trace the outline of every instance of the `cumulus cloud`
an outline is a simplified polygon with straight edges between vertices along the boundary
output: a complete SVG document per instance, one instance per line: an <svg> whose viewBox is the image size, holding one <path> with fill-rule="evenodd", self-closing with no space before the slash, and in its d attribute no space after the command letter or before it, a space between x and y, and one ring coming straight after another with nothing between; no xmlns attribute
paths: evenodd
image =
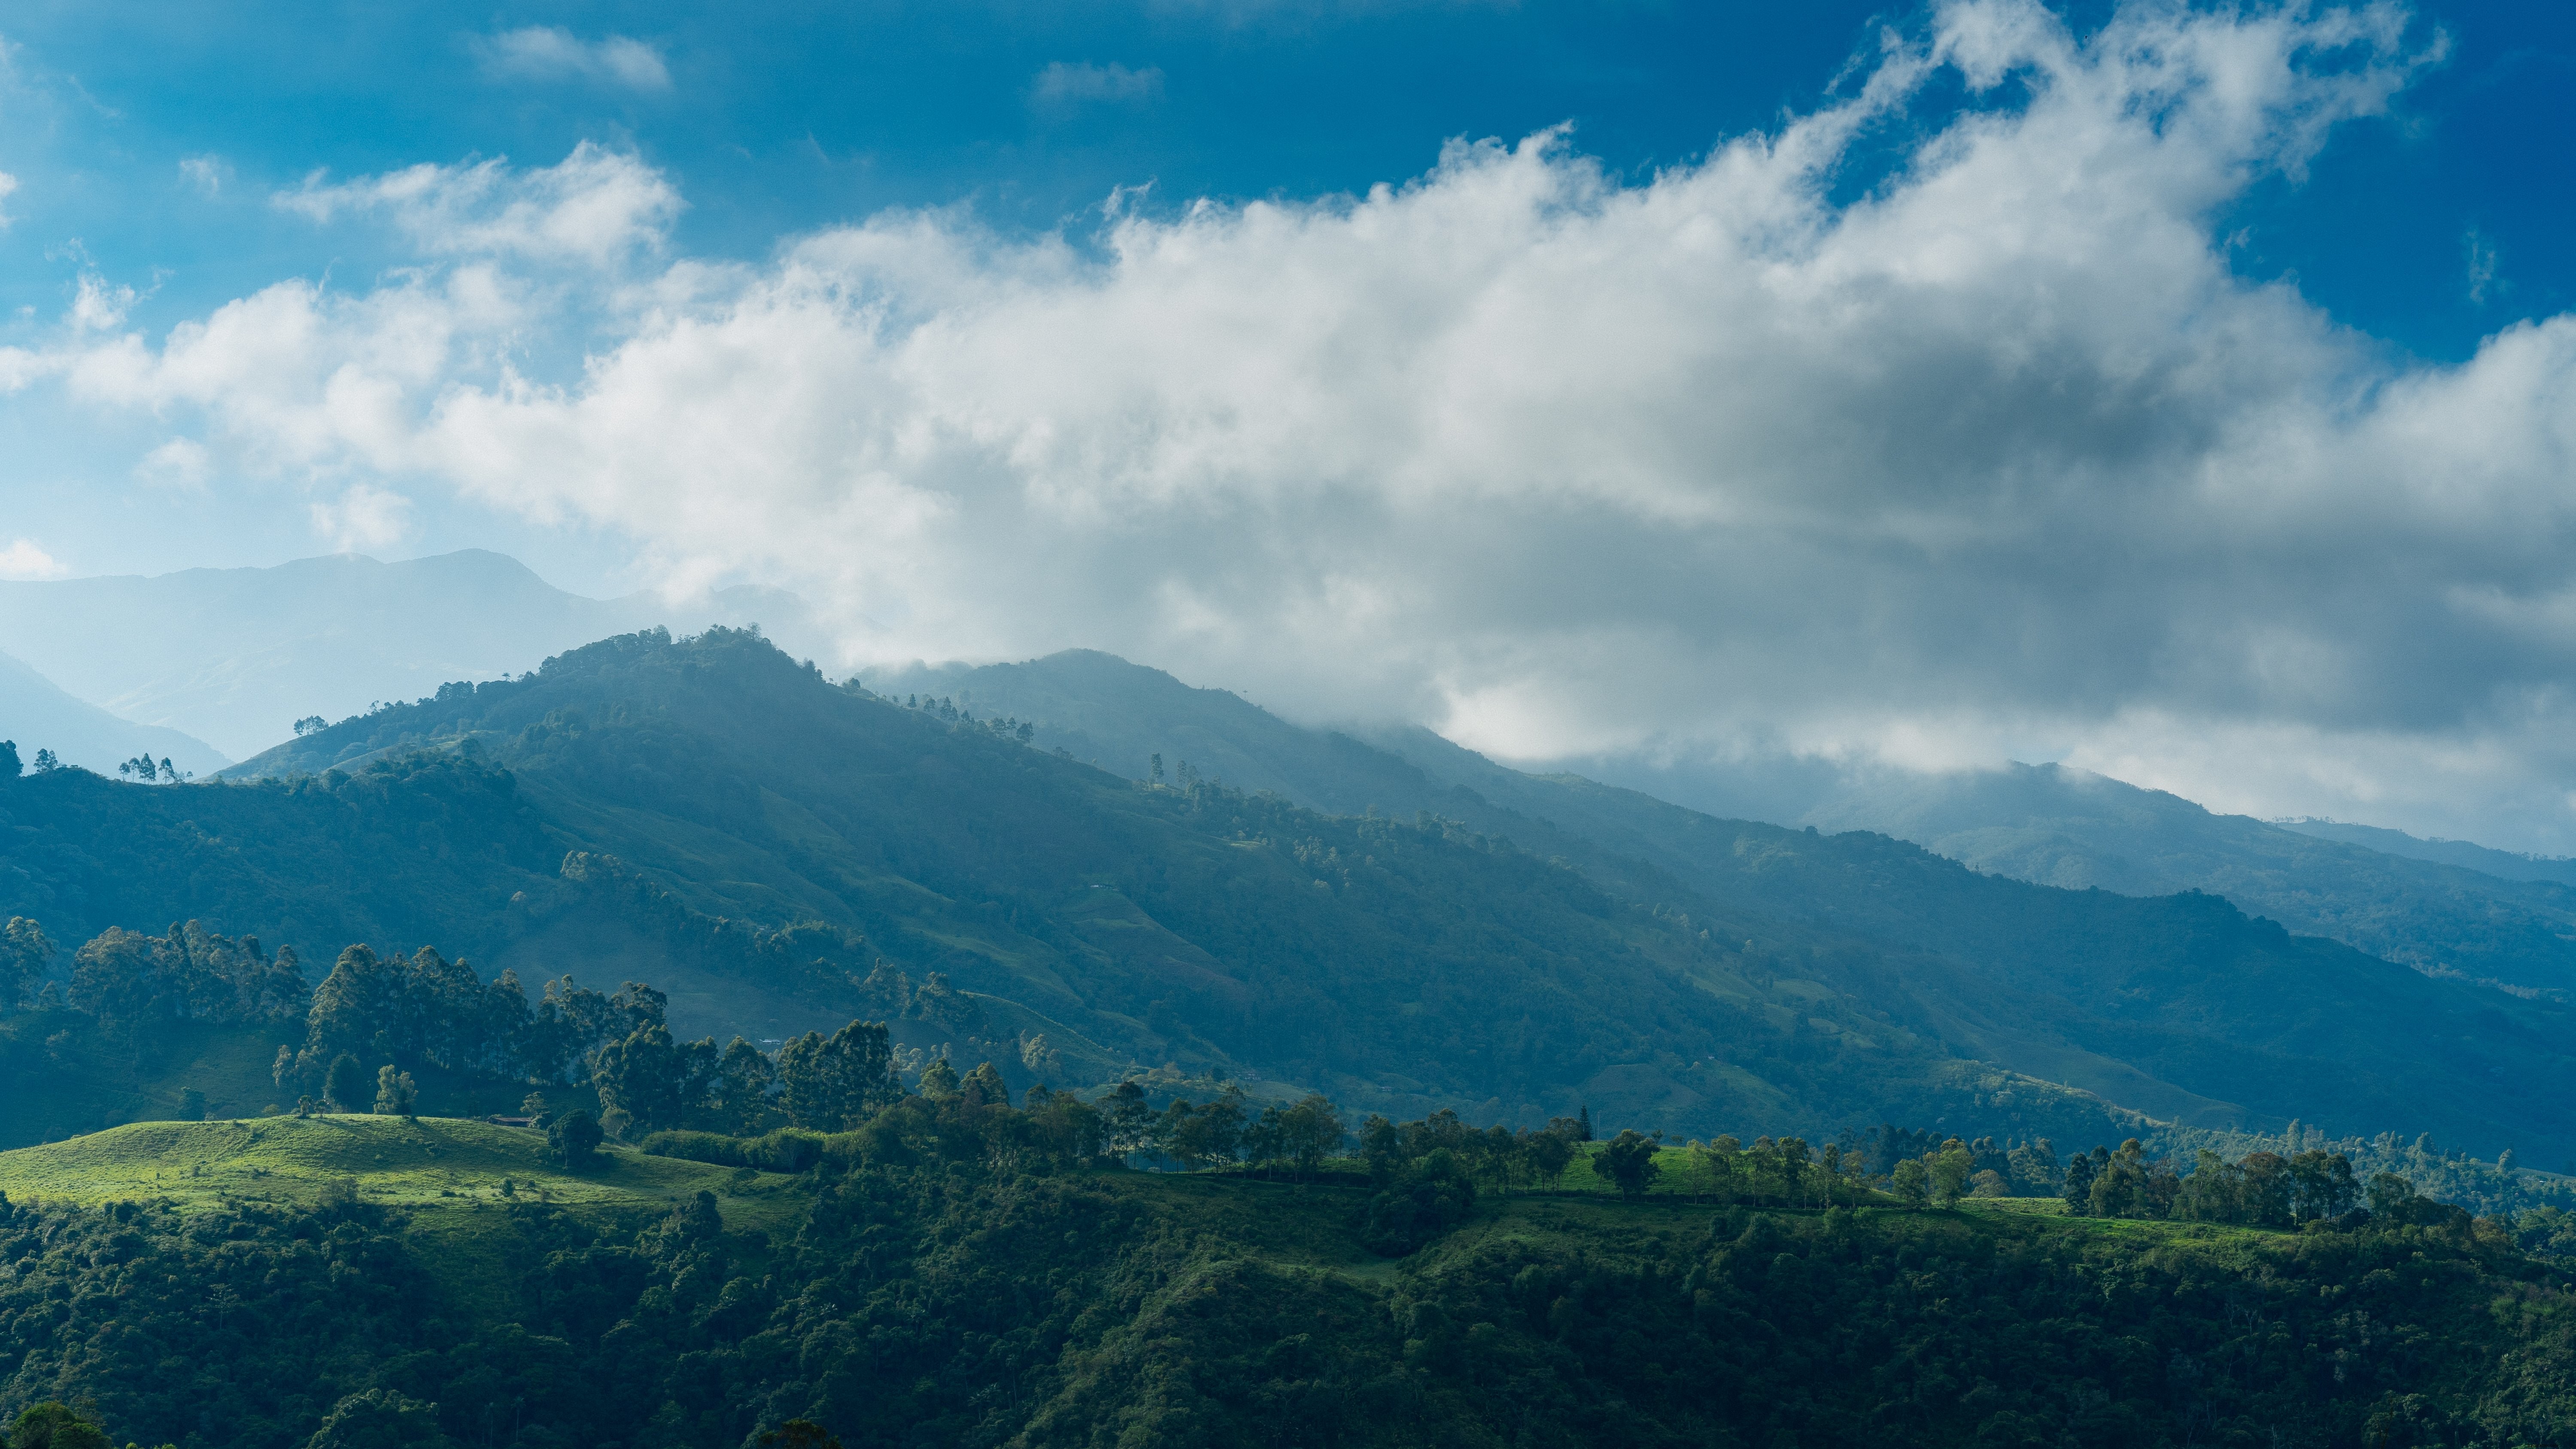
<svg viewBox="0 0 2576 1449"><path fill-rule="evenodd" d="M2262 177L2299 174L2340 122L2380 113L2426 59L2396 7L2195 10L2136 3L2083 39L2025 0L1955 0L1874 57L1836 101L1638 184L1615 181L1559 134L1451 145L1427 174L1356 197L1116 213L1096 237L1005 240L957 212L893 214L795 239L759 267L670 263L573 377L523 375L505 343L553 318L509 269L546 251L542 173L440 166L297 194L282 204L391 213L451 263L354 296L284 283L152 344L122 337L64 366L88 397L197 409L246 456L315 476L409 478L533 517L623 529L681 585L744 574L796 585L844 620L845 662L1107 647L1317 715L1408 716L1519 758L1638 749L1962 765L2048 739L2071 761L2238 809L2343 815L2536 845L2576 843L2565 792L2576 765L2576 318L2513 325L2456 367L2401 364L2282 286L2232 275L2214 218ZM678 198L641 163L587 147L555 171L617 176L607 236L657 239ZM1900 127L1923 138L1894 175L1838 201L1854 145Z"/></svg>
<svg viewBox="0 0 2576 1449"><path fill-rule="evenodd" d="M339 551L346 552L385 548L401 541L409 531L410 500L396 492L359 482L348 487L335 499L315 502L309 506L314 531Z"/></svg>
<svg viewBox="0 0 2576 1449"><path fill-rule="evenodd" d="M16 192L20 183L14 175L0 171L0 229L9 226L15 220L7 213L6 206L8 198Z"/></svg>
<svg viewBox="0 0 2576 1449"><path fill-rule="evenodd" d="M1032 81L1029 94L1032 106L1041 111L1064 112L1090 103L1137 104L1159 99L1163 93L1164 73L1157 67L1133 69L1115 62L1106 64L1051 62Z"/></svg>
<svg viewBox="0 0 2576 1449"><path fill-rule="evenodd" d="M656 48L634 38L613 34L588 42L559 27L531 26L473 38L470 43L486 75L497 79L544 80L577 79L647 91L667 90L672 83L665 60Z"/></svg>
<svg viewBox="0 0 2576 1449"><path fill-rule="evenodd" d="M34 542L25 538L18 538L0 549L0 580L16 581L57 579L66 576L68 571L52 556Z"/></svg>
<svg viewBox="0 0 2576 1449"><path fill-rule="evenodd" d="M634 251L659 249L683 204L676 187L637 157L584 142L556 166L529 171L512 170L505 158L457 165L422 164L386 174L330 184L317 172L296 189L274 194L274 205L324 224L352 215L386 217L431 255L500 255L606 264Z"/></svg>
<svg viewBox="0 0 2576 1449"><path fill-rule="evenodd" d="M201 491L211 472L211 461L207 448L195 440L182 437L171 439L150 450L136 466L135 475L140 480L160 486L186 491Z"/></svg>

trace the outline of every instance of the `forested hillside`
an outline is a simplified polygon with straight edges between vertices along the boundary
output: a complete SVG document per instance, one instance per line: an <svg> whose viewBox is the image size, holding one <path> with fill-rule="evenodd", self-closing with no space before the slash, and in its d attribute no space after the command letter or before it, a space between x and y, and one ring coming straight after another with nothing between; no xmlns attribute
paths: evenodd
<svg viewBox="0 0 2576 1449"><path fill-rule="evenodd" d="M1985 1203L1911 1208L1871 1191L1756 1179L1713 1200L1479 1189L1443 1148L1389 1154L1331 1181L1101 1170L1029 1111L958 1093L907 1098L791 1176L612 1152L548 1161L540 1133L389 1116L140 1127L0 1156L0 1401L60 1437L86 1413L114 1440L209 1449L453 1449L469 1445L1104 1445L2032 1444L2549 1445L2576 1431L2576 1308L2553 1219L2476 1221L2374 1184L2370 1209L2284 1193L2280 1229L2028 1214ZM1418 1215L1403 1242L1383 1240L1396 1205ZM1613 1143L1580 1158L1612 1172Z"/></svg>
<svg viewBox="0 0 2576 1449"><path fill-rule="evenodd" d="M2210 812L2182 798L2051 765L1920 775L1892 772L1846 778L1786 759L1745 767L1787 782L1767 820L1895 836L1982 872L2046 886L2157 896L2196 890L2223 896L2247 912L2417 968L2527 992L2576 990L2576 894L2559 867L2492 852L2334 826L2283 826ZM1760 883L1728 883L1732 839L1775 841L1791 832L1715 816L1573 775L1533 775L1505 768L1419 727L1366 729L1360 737L1295 726L1222 690L1191 689L1164 673L1093 651L1070 651L1021 664L872 672L871 686L899 693L929 692L980 713L1001 713L1038 721L1038 742L1139 775L1157 754L1253 789L1269 789L1328 812L1431 809L1473 821L1497 808L1618 854L1651 861L1685 881L1722 893ZM1656 779L1670 799L1691 799L1685 774ZM1809 851L1830 858L1841 848L1830 841Z"/></svg>
<svg viewBox="0 0 2576 1449"><path fill-rule="evenodd" d="M1632 853L1462 795L1456 813L1326 815L1218 784L1174 759L1160 782L1127 779L1046 750L1032 723L834 685L748 634L720 630L693 641L633 635L564 655L530 677L463 686L324 729L245 766L234 784L141 787L62 770L0 785L0 910L35 918L62 942L192 920L325 958L355 940L388 954L421 946L535 983L571 973L603 989L644 974L667 984L675 1029L768 1039L872 1009L867 982L880 958L912 984L940 977L956 1006L905 1018L906 1046L976 1040L1023 1086L1041 1072L1104 1081L1137 1067L1322 1090L1353 1108L1407 1115L1446 1105L1485 1122L1538 1123L1583 1105L1680 1134L1863 1127L1891 1118L2001 1135L2090 1135L2124 1107L2216 1127L2318 1122L2338 1135L2402 1131L2555 1166L2576 1149L2565 1089L2576 1045L2558 1008L2434 980L2326 943L2294 940L2207 897L2141 901L1994 881L1893 842L1732 825L1620 798Z"/></svg>

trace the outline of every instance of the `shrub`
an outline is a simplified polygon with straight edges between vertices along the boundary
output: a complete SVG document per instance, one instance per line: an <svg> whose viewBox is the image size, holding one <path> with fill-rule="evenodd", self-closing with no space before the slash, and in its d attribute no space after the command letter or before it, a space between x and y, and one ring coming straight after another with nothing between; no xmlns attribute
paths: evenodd
<svg viewBox="0 0 2576 1449"><path fill-rule="evenodd" d="M645 1154L725 1166L750 1167L777 1173L801 1173L813 1167L823 1156L824 1139L821 1134L784 1127L758 1138L740 1138L723 1134L689 1130L666 1130L649 1134L640 1145Z"/></svg>

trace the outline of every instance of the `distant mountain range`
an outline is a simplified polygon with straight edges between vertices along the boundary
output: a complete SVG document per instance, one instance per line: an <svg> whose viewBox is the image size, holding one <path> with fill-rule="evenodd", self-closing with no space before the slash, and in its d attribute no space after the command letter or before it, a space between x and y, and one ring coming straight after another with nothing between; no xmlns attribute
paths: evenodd
<svg viewBox="0 0 2576 1449"><path fill-rule="evenodd" d="M23 760L30 761L45 748L65 763L113 775L120 763L142 754L169 760L176 771L206 776L233 762L203 741L175 729L136 724L68 694L20 660L0 652L0 738L18 742Z"/></svg>
<svg viewBox="0 0 2576 1449"><path fill-rule="evenodd" d="M2419 969L2562 998L2576 988L2576 888L2552 873L2558 863L2355 827L2277 824L2213 813L2178 797L2055 765L1941 774L1829 776L1792 763L1772 783L1789 824L1831 832L1870 831L1911 842L1982 873L2072 890L2096 889L2143 897L2204 890L2301 934L2326 937ZM1555 826L1693 881L1697 867L1670 845L1697 793L1741 800L1745 794L1681 772L1648 777L1674 789L1666 798L1569 775L1534 775L1506 768L1418 727L1327 731L1297 727L1225 691L1192 689L1167 675L1094 651L1072 651L1021 664L870 670L861 677L880 692L945 696L972 710L1036 721L1039 742L1141 777L1152 755L1326 811L1475 811L1488 804Z"/></svg>
<svg viewBox="0 0 2576 1449"><path fill-rule="evenodd" d="M689 606L672 606L650 593L598 601L559 590L504 554L470 550L392 564L353 554L307 559L270 568L196 569L165 575L0 583L0 647L59 690L131 725L178 731L205 743L160 746L183 769L182 749L243 759L288 738L297 718L354 716L377 702L422 698L450 681L488 679L532 669L549 656L605 636L657 625L683 630L756 623L796 653L816 652L805 607L794 595L766 589L729 588ZM15 728L26 755L41 746L84 762L120 750L132 731L84 717L44 714L0 699L0 738Z"/></svg>

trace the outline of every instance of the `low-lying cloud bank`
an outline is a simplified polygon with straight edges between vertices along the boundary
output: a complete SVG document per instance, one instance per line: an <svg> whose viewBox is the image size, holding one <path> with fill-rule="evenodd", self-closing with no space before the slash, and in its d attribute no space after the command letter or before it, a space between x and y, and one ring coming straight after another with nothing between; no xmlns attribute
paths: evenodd
<svg viewBox="0 0 2576 1449"><path fill-rule="evenodd" d="M1452 145L1425 176L1357 198L1112 210L1092 233L1027 242L989 236L963 213L897 214L793 239L757 266L669 258L678 191L640 161L588 146L556 168L430 167L290 193L282 206L408 229L424 265L353 294L287 281L156 340L93 329L0 363L0 377L182 422L229 468L304 476L397 519L383 489L451 488L505 510L626 530L683 586L743 574L804 590L844 624L846 660L1021 656L1076 644L1110 648L1308 715L1413 716L1502 754L1790 750L1941 766L2036 751L2241 810L2335 814L2543 848L2576 846L2569 670L2576 657L2576 322L2515 325L2458 367L2404 364L2282 287L2240 281L2214 219L2251 184L2304 166L2340 122L2381 112L2437 43L2395 6L2198 12L2139 3L2084 41L2035 4L1969 0L1889 43L1830 105L1638 185L1607 178L1566 134ZM1850 154L1918 126L1909 162L1855 201L1833 191ZM589 351L560 381L520 370L529 336Z"/></svg>

